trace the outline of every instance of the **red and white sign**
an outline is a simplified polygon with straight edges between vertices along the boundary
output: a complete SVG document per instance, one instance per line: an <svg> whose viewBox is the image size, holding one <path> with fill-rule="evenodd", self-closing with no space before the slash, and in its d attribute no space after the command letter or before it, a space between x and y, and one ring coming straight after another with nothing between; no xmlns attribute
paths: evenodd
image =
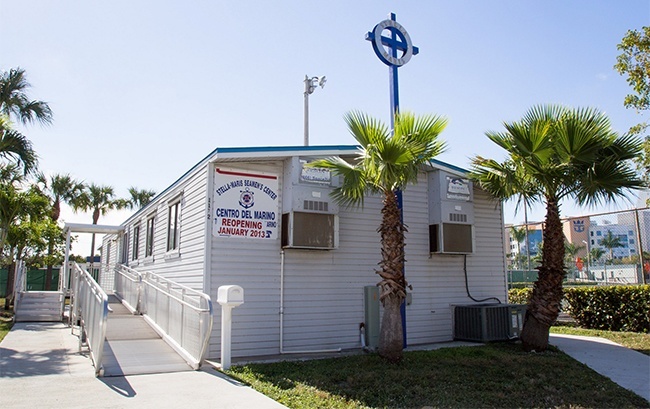
<svg viewBox="0 0 650 409"><path fill-rule="evenodd" d="M278 175L221 168L215 168L214 193L212 206L213 224L213 235L217 237L229 237L273 240L277 238L278 226L281 221L281 216L278 211L279 207L278 194Z"/></svg>

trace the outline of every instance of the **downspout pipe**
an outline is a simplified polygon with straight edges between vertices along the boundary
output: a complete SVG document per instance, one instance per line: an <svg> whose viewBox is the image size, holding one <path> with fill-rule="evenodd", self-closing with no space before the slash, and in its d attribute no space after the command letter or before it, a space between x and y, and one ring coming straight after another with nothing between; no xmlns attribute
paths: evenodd
<svg viewBox="0 0 650 409"><path fill-rule="evenodd" d="M281 258L280 265L280 334L280 354L300 354L323 353L328 353L341 352L341 348L335 349L309 350L289 351L284 350L283 342L284 342L283 336L284 328L284 283L285 261L285 252L283 249L280 253Z"/></svg>

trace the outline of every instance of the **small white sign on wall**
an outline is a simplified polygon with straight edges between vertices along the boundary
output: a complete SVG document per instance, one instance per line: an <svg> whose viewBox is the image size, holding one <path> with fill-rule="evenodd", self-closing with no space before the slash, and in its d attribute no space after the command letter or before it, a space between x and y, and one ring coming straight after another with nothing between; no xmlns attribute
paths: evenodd
<svg viewBox="0 0 650 409"><path fill-rule="evenodd" d="M213 236L218 237L228 237L273 240L278 237L278 226L281 220L278 213L279 206L278 189L278 176L272 174L220 168L215 168L213 207Z"/></svg>

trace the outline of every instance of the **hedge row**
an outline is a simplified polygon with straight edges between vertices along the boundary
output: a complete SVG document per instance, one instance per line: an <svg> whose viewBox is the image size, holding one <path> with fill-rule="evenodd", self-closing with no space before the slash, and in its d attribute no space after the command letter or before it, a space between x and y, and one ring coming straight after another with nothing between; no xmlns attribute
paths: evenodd
<svg viewBox="0 0 650 409"><path fill-rule="evenodd" d="M650 285L637 285L635 286L600 286L585 288L565 288L563 304L565 312L571 315L581 327L585 328L616 331L626 331L650 333ZM509 303L527 303L533 289L527 288L509 290Z"/></svg>

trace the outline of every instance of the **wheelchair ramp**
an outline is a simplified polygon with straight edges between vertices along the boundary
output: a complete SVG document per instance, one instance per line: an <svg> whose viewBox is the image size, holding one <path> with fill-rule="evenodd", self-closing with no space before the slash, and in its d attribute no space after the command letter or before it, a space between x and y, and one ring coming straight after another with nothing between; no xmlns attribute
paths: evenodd
<svg viewBox="0 0 650 409"><path fill-rule="evenodd" d="M109 308L113 311L109 313L102 363L103 369L103 376L117 376L185 371L191 371L192 369L183 358L162 339L140 315L132 315L115 296L111 295L109 299Z"/></svg>

